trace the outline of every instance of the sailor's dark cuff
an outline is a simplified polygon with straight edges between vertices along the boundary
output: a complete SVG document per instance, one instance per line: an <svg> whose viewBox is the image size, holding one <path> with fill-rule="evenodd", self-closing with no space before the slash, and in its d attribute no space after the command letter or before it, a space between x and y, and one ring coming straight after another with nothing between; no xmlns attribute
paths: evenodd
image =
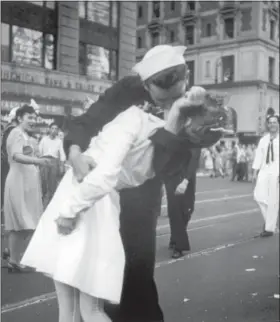
<svg viewBox="0 0 280 322"><path fill-rule="evenodd" d="M174 152L176 152L181 151L181 150L184 146L184 139L179 137L176 135L168 131L163 128L159 129L157 132L150 137L150 139L153 143L155 145L159 145L165 148Z"/></svg>

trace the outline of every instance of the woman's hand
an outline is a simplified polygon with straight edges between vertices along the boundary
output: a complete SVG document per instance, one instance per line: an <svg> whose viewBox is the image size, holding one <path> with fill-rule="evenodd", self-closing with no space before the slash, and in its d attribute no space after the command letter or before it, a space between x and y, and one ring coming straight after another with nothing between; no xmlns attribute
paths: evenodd
<svg viewBox="0 0 280 322"><path fill-rule="evenodd" d="M58 217L56 220L57 227L58 231L59 234L64 235L68 235L76 228L77 218L70 218Z"/></svg>
<svg viewBox="0 0 280 322"><path fill-rule="evenodd" d="M53 165L53 161L51 159L47 158L38 158L37 162L35 163L36 165L46 167L46 166L51 167Z"/></svg>
<svg viewBox="0 0 280 322"><path fill-rule="evenodd" d="M188 108L188 107L199 106L203 104L204 102L205 96L207 92L204 88L197 86L193 86L185 95L176 101L174 103L171 109L175 109L181 111Z"/></svg>
<svg viewBox="0 0 280 322"><path fill-rule="evenodd" d="M199 106L203 103L206 92L204 88L196 86L197 87L192 87L186 94L186 95L175 101L172 106L169 112L166 122L165 129L170 132L174 134L178 134L179 132L185 124L186 120L182 118L182 116L181 112L189 107Z"/></svg>

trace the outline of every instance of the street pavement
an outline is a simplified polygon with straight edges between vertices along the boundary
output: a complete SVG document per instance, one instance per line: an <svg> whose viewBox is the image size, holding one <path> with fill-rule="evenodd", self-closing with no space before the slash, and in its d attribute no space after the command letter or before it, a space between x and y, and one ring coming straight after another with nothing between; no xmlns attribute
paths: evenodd
<svg viewBox="0 0 280 322"><path fill-rule="evenodd" d="M166 213L166 204L163 202L162 215L158 220L157 237L157 260L155 274L159 292L160 300L165 316L165 322L260 322L264 321L271 322L279 321L279 233L272 237L264 239L258 237L263 225L262 217L252 197L252 187L251 183L231 182L227 179L198 178L198 183L196 199L196 209L188 229L192 250L183 259L172 260L167 247L169 242L169 225ZM58 311L52 281L38 273L26 274L8 274L3 261L2 264L2 322L56 322Z"/></svg>

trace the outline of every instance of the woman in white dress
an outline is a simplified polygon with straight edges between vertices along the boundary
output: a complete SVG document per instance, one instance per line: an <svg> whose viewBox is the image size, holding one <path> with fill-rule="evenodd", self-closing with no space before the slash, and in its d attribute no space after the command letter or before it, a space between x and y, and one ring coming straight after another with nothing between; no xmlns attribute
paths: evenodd
<svg viewBox="0 0 280 322"><path fill-rule="evenodd" d="M210 149L208 148L206 149L205 149L203 157L204 157L204 165L206 173L211 177L215 176L214 175L214 166L212 154Z"/></svg>
<svg viewBox="0 0 280 322"><path fill-rule="evenodd" d="M110 122L97 137L93 138L88 149L85 154L93 158L97 165L80 184L76 180L71 169L67 172L60 184L53 198L46 209L41 219L21 263L50 276L54 279L59 292L61 288L57 282L65 284L74 289L80 291L82 317L86 322L88 316L94 317L86 310L93 307L85 303L93 302L97 303L97 298L108 300L114 303L119 303L121 294L125 261L123 248L119 232L119 198L117 190L139 185L154 176L152 165L153 147L148 138L156 129L164 126L164 122L158 118L142 111L139 107L133 106ZM70 235L61 235L57 228L56 222L61 216L64 220L76 218L75 229ZM96 313L104 315L103 321L107 321L103 312L100 308ZM70 321L63 317L59 321ZM69 310L70 315L73 316L73 310Z"/></svg>
<svg viewBox="0 0 280 322"><path fill-rule="evenodd" d="M8 240L9 252L6 251L8 259L8 272L17 273L29 271L29 269L20 265L21 258L29 239L36 227L43 210L42 205L42 198L40 185L39 166L46 166L51 163L46 159L37 157L33 140L30 135L37 116L33 107L29 105L24 105L16 110L16 116L17 126L13 128L7 138L6 146L8 159L10 168L5 182L4 201L5 230L8 236Z"/></svg>

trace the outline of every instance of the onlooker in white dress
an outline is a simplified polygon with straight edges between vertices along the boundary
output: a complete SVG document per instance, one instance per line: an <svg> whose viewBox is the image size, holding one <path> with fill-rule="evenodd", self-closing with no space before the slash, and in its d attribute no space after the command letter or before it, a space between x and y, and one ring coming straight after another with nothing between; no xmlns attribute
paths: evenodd
<svg viewBox="0 0 280 322"><path fill-rule="evenodd" d="M7 139L7 152L10 166L5 185L4 202L5 229L8 233L8 241L10 256L8 264L9 271L18 272L25 269L19 265L27 241L32 232L36 227L43 211L42 204L41 184L38 165L44 165L49 164L47 160L36 157L34 145L32 139L28 134L33 124L36 117L34 109L30 105L25 105L17 110L16 115L18 126L11 131Z"/></svg>

